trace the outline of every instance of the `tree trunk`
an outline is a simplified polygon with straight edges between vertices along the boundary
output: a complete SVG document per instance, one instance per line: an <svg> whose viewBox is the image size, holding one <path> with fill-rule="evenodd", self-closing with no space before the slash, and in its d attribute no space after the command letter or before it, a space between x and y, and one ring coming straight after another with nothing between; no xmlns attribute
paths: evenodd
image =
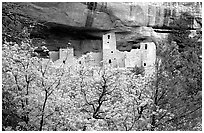
<svg viewBox="0 0 204 133"><path fill-rule="evenodd" d="M42 131L43 124L44 120L44 112L46 104L46 103L48 96L48 92L49 91L45 90L45 98L43 106L41 119L40 123L40 127L39 130Z"/></svg>

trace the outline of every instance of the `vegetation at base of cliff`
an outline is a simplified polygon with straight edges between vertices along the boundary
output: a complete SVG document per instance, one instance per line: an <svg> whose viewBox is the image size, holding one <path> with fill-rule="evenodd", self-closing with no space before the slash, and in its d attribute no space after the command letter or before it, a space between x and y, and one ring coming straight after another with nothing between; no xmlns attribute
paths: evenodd
<svg viewBox="0 0 204 133"><path fill-rule="evenodd" d="M152 86L155 87L155 92L154 101L155 105L160 107L161 109L166 110L158 115L153 117L152 125L156 128L163 130L165 130L171 127L171 130L192 130L196 124L202 125L202 77L202 58L201 60L202 42L200 41L202 34L198 29L196 36L190 37L188 36L192 33L186 28L192 23L186 18L189 18L189 14L185 13L179 19L172 22L172 25L180 25L184 22L186 24L181 26L180 31L175 31L168 36L168 40L164 42L159 44L157 48L157 56L159 56L157 67L156 79ZM168 113L173 113L172 118L164 120L168 115Z"/></svg>
<svg viewBox="0 0 204 133"><path fill-rule="evenodd" d="M80 130L85 131L89 130L110 131L127 131L160 130L164 131L181 130L202 130L202 93L201 95L202 87L202 63L200 58L202 46L199 40L202 33L198 32L194 37L190 38L187 30L183 29L177 34L169 34L169 40L161 42L157 45L157 60L155 65L156 69L155 75L151 77L137 76L143 73L143 69L136 68L131 72L123 72L109 68L100 69L93 71L99 76L92 76L93 72L92 68L86 68L82 67L75 73L64 67L58 68L52 67L52 63L48 61L44 62L39 57L33 57L34 52L29 35L29 27L33 27L36 22L32 20L28 23L16 30L15 22L19 19L12 17L7 22L7 15L16 13L8 10L2 10L3 31L2 46L2 130L31 131L39 131L43 130L50 131L75 131ZM19 5L11 4L3 4L3 9ZM178 25L182 19L173 22Z"/></svg>

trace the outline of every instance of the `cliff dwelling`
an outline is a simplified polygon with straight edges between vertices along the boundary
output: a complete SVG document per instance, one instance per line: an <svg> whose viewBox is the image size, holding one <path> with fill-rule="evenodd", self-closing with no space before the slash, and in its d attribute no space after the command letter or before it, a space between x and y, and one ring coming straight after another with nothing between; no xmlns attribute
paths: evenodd
<svg viewBox="0 0 204 133"><path fill-rule="evenodd" d="M139 40L135 41L124 42L123 44L117 45L117 36L121 34L121 33L107 31L103 31L89 28L89 30L85 29L77 29L73 27L69 27L69 31L64 31L67 27L62 30L61 26L57 27L55 24L56 27L52 27L46 32L50 34L45 40L46 45L49 50L47 57L52 60L55 66L61 66L64 62L67 67L74 67L78 66L83 65L91 67L101 67L106 65L115 68L126 68L143 67L147 70L147 68L153 68L156 57L156 47L154 42L144 39ZM89 31L97 33L99 37L97 38L90 35ZM31 35L35 36L35 32ZM43 43L40 44L43 45ZM53 32L54 29L54 34Z"/></svg>
<svg viewBox="0 0 204 133"><path fill-rule="evenodd" d="M52 61L57 62L65 60L71 65L78 64L84 64L92 66L112 65L110 66L114 67L121 67L132 68L136 66L139 67L146 67L153 66L156 56L156 50L154 42L142 42L137 44L133 44L131 51L119 51L116 47L116 42L115 33L109 33L104 35L103 34L102 43L102 45L100 41L83 41L81 50L80 48L79 50L79 43L72 41L74 43L73 47L61 48L57 51L50 51L49 54ZM75 59L75 62L72 61Z"/></svg>
<svg viewBox="0 0 204 133"><path fill-rule="evenodd" d="M36 47L40 47L44 45L48 48L49 52L45 53L46 58L50 58L56 66L60 66L60 64L64 63L68 66L85 65L95 67L100 67L106 65L116 68L124 68L143 67L146 69L153 68L156 57L156 44L157 40L161 39L165 40L168 34L180 30L180 27L177 27L177 23L171 20L182 18L179 16L186 16L185 19L187 23L183 24L188 28L186 29L200 32L199 28L201 27L200 22L200 14L199 10L193 13L195 15L183 15L182 10L174 8L175 3L171 3L152 5L147 5L143 3L127 4L129 3L97 3L89 2L87 3L72 3L66 4L66 8L62 3L56 3L50 6L57 9L63 9L64 13L58 13L62 16L52 14L46 11L45 15L46 17L40 19L41 26L36 25L33 29L30 37L33 38L33 43ZM41 6L35 3L30 3L31 9L27 9L30 14L32 10L40 9L41 11ZM195 3L195 7L200 7L199 3ZM43 51L39 49L38 52ZM40 40L43 41L36 42Z"/></svg>
<svg viewBox="0 0 204 133"><path fill-rule="evenodd" d="M82 2L2 2L2 86L2 131L178 131L202 131L202 93L202 2Z"/></svg>

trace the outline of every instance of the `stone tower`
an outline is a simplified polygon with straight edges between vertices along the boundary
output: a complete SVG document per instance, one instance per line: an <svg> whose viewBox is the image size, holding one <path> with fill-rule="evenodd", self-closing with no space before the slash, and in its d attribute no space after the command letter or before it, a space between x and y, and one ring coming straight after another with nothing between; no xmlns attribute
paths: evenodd
<svg viewBox="0 0 204 133"><path fill-rule="evenodd" d="M115 68L116 67L120 67L125 68L123 67L130 68L134 68L135 66L140 67L144 67L146 75L147 74L153 74L153 73L155 70L156 52L156 46L154 42L143 42L135 44L132 45L134 45L131 50L130 52L123 52L116 49L116 38L115 33L110 33L103 35L103 65L109 65Z"/></svg>
<svg viewBox="0 0 204 133"><path fill-rule="evenodd" d="M141 54L142 65L145 69L145 73L148 74L153 74L153 73L155 70L156 53L156 46L154 42L142 42L141 44L140 42L141 48L141 52L142 56Z"/></svg>
<svg viewBox="0 0 204 133"><path fill-rule="evenodd" d="M103 65L111 65L113 67L125 67L124 54L124 53L119 51L119 50L116 49L116 38L115 33L109 33L104 35L103 36Z"/></svg>

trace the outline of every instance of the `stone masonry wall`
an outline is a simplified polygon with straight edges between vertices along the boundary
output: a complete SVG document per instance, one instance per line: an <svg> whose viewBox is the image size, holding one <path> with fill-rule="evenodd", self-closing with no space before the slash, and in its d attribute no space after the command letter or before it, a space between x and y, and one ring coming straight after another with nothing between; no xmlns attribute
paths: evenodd
<svg viewBox="0 0 204 133"><path fill-rule="evenodd" d="M103 61L104 65L109 64L113 67L123 67L132 68L136 66L138 67L142 67L143 66L145 68L150 67L154 67L154 65L156 57L156 46L154 42L145 42L139 43L139 45L135 48L128 52L127 51L123 52L116 49L116 40L115 33L108 33L103 36Z"/></svg>
<svg viewBox="0 0 204 133"><path fill-rule="evenodd" d="M132 68L136 66L138 67L142 67L143 66L147 72L148 73L152 73L154 70L154 65L156 58L156 47L154 42L142 42L138 44L134 44L134 48L129 52L125 51L126 52L120 51L116 48L116 38L115 33L110 33L103 35L103 39L102 52L100 48L100 46L96 46L99 44L94 44L89 41L84 41L82 46L79 46L82 48L77 49L77 50L71 47L65 48L61 48L59 51L59 60L56 61L56 64L62 64L65 59L67 61L65 62L67 66L71 66L84 65L90 67L98 67L102 65L109 65L115 68L119 68L117 67L124 68ZM51 52L50 57L54 60L56 60L57 56L57 52ZM77 52L83 55L79 57L78 58L75 54L74 56L74 51L79 51ZM100 52L89 52L94 50L95 47ZM85 52L88 51L87 53Z"/></svg>

